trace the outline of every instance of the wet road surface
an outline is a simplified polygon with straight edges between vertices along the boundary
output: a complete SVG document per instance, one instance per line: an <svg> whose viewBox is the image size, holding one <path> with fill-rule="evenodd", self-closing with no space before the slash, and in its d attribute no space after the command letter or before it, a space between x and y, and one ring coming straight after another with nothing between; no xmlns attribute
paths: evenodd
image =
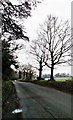
<svg viewBox="0 0 73 120"><path fill-rule="evenodd" d="M19 98L20 105L20 109L21 108L23 112L22 111L23 118L51 118L53 120L57 118L71 118L72 116L72 104L71 99L72 101L72 96L70 94L64 93L60 91L56 90L52 88L49 88L38 85L32 83L24 82L20 82L17 81L13 82L16 88L17 94Z"/></svg>

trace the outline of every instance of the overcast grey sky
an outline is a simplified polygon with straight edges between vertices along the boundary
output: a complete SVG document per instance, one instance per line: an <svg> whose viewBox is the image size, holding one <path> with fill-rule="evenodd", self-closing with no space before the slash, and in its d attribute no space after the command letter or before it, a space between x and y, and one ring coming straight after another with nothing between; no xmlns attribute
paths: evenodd
<svg viewBox="0 0 73 120"><path fill-rule="evenodd" d="M41 3L43 4L38 5L38 6L34 12L33 10L32 17L29 17L27 21L26 19L26 23L25 26L29 36L32 38L35 37L36 31L38 29L39 23L43 23L43 21L47 18L45 17L49 14L52 14L59 17L60 18L64 20L69 19L70 21L71 17L71 0L45 0ZM34 34L31 34L32 33Z"/></svg>
<svg viewBox="0 0 73 120"><path fill-rule="evenodd" d="M30 41L34 38L36 37L36 32L38 28L40 23L44 23L42 22L46 19L47 15L51 14L57 16L61 19L65 20L69 19L71 22L71 1L73 0L45 0L40 4L39 4L37 8L36 7L35 11L32 12L32 17L28 17L28 19L26 19L24 24L27 32L28 37L29 35ZM18 60L22 63L26 64L30 62L31 63L30 61L32 61L31 56L30 57L26 54L28 53L25 53L26 49L24 50L23 50L17 55L19 56ZM59 72L63 73L61 72L71 73L71 68L70 66L67 66L63 67L56 67L55 71L54 69L54 74L58 72ZM27 42L26 48L30 48L29 47ZM46 73L47 71L48 70L43 71Z"/></svg>

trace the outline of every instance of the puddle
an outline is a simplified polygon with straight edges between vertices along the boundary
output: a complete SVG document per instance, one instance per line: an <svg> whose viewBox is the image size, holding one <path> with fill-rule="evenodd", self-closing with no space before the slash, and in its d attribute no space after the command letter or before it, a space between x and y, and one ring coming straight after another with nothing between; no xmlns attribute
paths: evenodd
<svg viewBox="0 0 73 120"><path fill-rule="evenodd" d="M21 113L22 111L22 109L14 109L16 110L12 111L12 114Z"/></svg>

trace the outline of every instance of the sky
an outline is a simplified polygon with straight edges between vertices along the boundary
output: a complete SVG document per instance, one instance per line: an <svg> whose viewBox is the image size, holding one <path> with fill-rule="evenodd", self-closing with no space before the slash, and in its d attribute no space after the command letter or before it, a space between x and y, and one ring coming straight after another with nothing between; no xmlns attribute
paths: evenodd
<svg viewBox="0 0 73 120"><path fill-rule="evenodd" d="M71 1L73 0L45 0L40 4L39 4L37 8L32 12L32 17L27 17L29 18L25 20L24 23L26 30L27 34L30 39L30 41L34 39L35 39L37 34L36 33L39 27L39 24L43 23L47 16L47 15L51 14L57 16L61 19L65 20L69 19L67 20L71 21ZM31 56L28 55L26 51L27 51L28 48L29 50L29 46L27 42L25 46L26 49L24 49L18 53L19 58L18 59L21 63L25 64L30 63L31 60L32 62ZM55 71L54 69L54 74L58 73L57 72L61 73L65 72L67 73L71 73L71 67L69 66L62 66L60 67L56 67ZM49 70L45 70L44 73L48 73L51 71Z"/></svg>
<svg viewBox="0 0 73 120"><path fill-rule="evenodd" d="M41 3L43 4L38 5L38 6L34 12L32 13L32 17L29 17L27 21L26 19L25 26L29 36L33 39L34 36L35 38L36 31L38 28L40 23L44 23L42 22L46 19L47 15L51 14L59 17L60 18L65 20L68 19L70 20L71 18L71 2L70 1L72 0L45 0ZM33 33L35 34L30 34Z"/></svg>

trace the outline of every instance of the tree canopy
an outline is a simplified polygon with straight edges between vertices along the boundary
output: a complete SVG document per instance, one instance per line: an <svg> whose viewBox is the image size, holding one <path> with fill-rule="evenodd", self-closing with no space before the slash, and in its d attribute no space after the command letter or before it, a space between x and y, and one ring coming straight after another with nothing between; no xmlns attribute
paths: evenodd
<svg viewBox="0 0 73 120"><path fill-rule="evenodd" d="M43 61L48 68L50 68L51 72L51 76L50 79L53 80L54 80L53 76L53 72L56 65L59 65L63 63L67 63L68 61L69 53L71 50L72 46L71 41L72 37L71 34L71 30L70 25L68 20L65 21L61 20L60 22L59 18L51 15L50 14L47 18L47 20L41 25L40 26L41 29L40 30L38 33L39 33L38 37L39 43L38 41L38 46L39 46L37 50L40 51L41 51L42 54L44 59L43 60ZM36 54L35 50L36 50L35 48L34 53L35 54ZM38 51L38 55L40 54Z"/></svg>
<svg viewBox="0 0 73 120"><path fill-rule="evenodd" d="M2 23L1 21L2 25L2 34L1 38L2 42L2 72L4 77L5 75L5 79L9 79L7 78L10 77L11 73L12 70L10 66L11 66L11 64L15 65L17 67L16 63L17 63L15 59L16 59L17 56L14 55L14 51L15 51L20 48L22 47L22 45L16 44L14 45L16 46L11 49L11 46L13 42L14 44L14 40L20 39L29 40L28 36L25 35L26 31L25 33L24 25L21 22L22 20L28 18L26 17L31 16L31 12L32 8L31 3L34 3L33 6L36 6L37 2L37 0L35 0L35 2L32 0L28 1L24 0L22 3L22 0L20 0L16 3L18 4L12 4L14 3L10 0L5 0L7 1L0 1L0 6L1 4L0 8L1 8L0 16Z"/></svg>
<svg viewBox="0 0 73 120"><path fill-rule="evenodd" d="M17 68L18 67L17 63L15 59L18 57L16 56L14 56L12 50L10 50L10 43L4 39L2 42L2 79L5 80L9 79L11 75L12 69L11 70L11 65L13 65Z"/></svg>
<svg viewBox="0 0 73 120"><path fill-rule="evenodd" d="M31 3L35 3L33 4L35 6L37 4L37 0L35 0L35 2L33 0L27 1L24 0L23 2L20 0L18 2L16 5L13 4L11 0L8 0L4 1L0 1L2 11L1 9L2 18L1 16L2 22L2 33L3 37L6 33L7 36L7 34L12 36L12 39L18 39L22 38L23 39L27 39L28 41L28 37L26 36L25 35L25 31L23 27L24 26L20 24L21 19L24 18L28 18L26 17L31 16L31 12L32 8Z"/></svg>

